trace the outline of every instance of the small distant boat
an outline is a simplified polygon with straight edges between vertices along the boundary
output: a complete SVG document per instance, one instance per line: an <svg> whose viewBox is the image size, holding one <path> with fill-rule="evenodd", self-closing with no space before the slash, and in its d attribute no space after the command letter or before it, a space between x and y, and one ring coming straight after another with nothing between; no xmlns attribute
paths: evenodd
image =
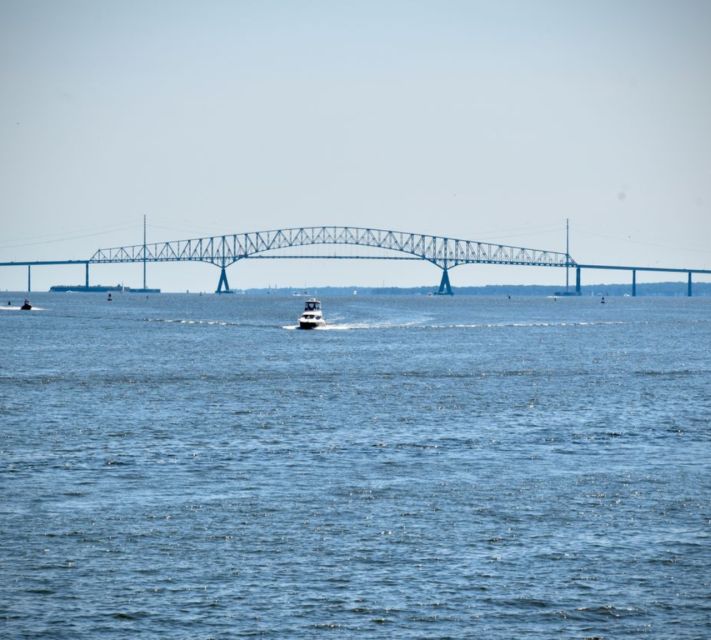
<svg viewBox="0 0 711 640"><path fill-rule="evenodd" d="M25 299L23 305L19 308L22 310L30 310L32 309L32 305L30 303L28 299Z"/></svg>
<svg viewBox="0 0 711 640"><path fill-rule="evenodd" d="M320 301L314 298L310 298L305 303L305 307L303 312L299 319L299 329L313 329L325 326L325 321L322 313Z"/></svg>

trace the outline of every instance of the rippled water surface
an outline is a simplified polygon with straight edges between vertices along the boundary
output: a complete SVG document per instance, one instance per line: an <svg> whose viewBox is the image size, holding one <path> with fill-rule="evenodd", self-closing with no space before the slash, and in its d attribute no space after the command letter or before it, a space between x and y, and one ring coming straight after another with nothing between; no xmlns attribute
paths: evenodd
<svg viewBox="0 0 711 640"><path fill-rule="evenodd" d="M711 300L677 298L545 299L519 299L361 296L323 299L329 330L292 331L304 301L281 297L116 294L112 304L95 294L35 294L33 312L0 312L0 636L11 638L489 638L711 638Z"/></svg>

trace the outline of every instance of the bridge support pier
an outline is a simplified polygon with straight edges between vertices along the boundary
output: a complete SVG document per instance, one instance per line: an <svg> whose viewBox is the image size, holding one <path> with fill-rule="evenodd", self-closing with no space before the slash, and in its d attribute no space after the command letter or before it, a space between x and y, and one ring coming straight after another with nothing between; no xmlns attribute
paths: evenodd
<svg viewBox="0 0 711 640"><path fill-rule="evenodd" d="M688 297L692 297L692 272L688 272L687 291L687 295Z"/></svg>
<svg viewBox="0 0 711 640"><path fill-rule="evenodd" d="M221 267L221 273L217 288L215 292L216 294L227 293L229 292L229 286L226 274L226 267Z"/></svg>
<svg viewBox="0 0 711 640"><path fill-rule="evenodd" d="M453 296L453 291L450 282L448 274L448 269L444 267L438 291L437 290L437 295L448 295Z"/></svg>
<svg viewBox="0 0 711 640"><path fill-rule="evenodd" d="M581 269L580 267L576 267L576 286L575 291L577 296L581 295Z"/></svg>
<svg viewBox="0 0 711 640"><path fill-rule="evenodd" d="M637 293L636 282L636 270L632 270L632 297L636 297Z"/></svg>
<svg viewBox="0 0 711 640"><path fill-rule="evenodd" d="M85 287L88 288L90 283L89 276L89 262L85 263Z"/></svg>
<svg viewBox="0 0 711 640"><path fill-rule="evenodd" d="M28 265L27 280L27 292L30 293L31 291L31 265Z"/></svg>

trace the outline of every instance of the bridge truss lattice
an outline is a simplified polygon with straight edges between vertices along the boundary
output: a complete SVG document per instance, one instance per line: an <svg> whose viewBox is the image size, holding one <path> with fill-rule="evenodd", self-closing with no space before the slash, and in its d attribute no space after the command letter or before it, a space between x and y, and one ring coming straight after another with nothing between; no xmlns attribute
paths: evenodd
<svg viewBox="0 0 711 640"><path fill-rule="evenodd" d="M576 264L569 254L560 252L391 230L348 226L315 226L280 229L116 247L97 250L90 259L91 263L161 262L198 261L213 264L222 269L217 292L229 289L225 269L239 260L251 258L298 258L420 260L428 261L443 270L439 293L452 293L447 270L456 266L472 263L550 267L570 267ZM335 247L349 245L380 250L384 253L361 255L348 255L335 251L333 255L297 255L283 253L287 249L318 245L330 245Z"/></svg>

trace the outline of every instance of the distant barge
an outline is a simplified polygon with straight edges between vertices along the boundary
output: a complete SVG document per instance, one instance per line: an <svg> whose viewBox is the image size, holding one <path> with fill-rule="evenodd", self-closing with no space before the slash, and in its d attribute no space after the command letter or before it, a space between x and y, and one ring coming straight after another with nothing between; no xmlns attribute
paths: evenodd
<svg viewBox="0 0 711 640"><path fill-rule="evenodd" d="M162 290L155 288L132 288L119 285L114 286L98 285L87 286L83 285L56 285L49 288L49 292L92 292L96 293L115 292L142 293L160 293Z"/></svg>

